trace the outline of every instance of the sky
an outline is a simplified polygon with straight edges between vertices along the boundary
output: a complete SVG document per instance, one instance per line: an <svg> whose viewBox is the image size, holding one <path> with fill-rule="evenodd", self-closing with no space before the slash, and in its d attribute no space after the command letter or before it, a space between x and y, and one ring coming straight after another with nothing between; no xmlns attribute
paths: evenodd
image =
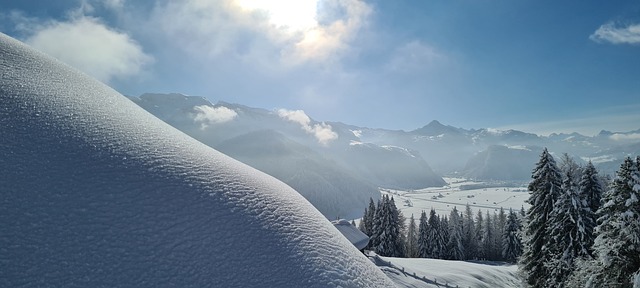
<svg viewBox="0 0 640 288"><path fill-rule="evenodd" d="M18 39L91 75L125 95L136 96L148 92L205 96L212 102L223 101L272 110L302 110L316 121L336 121L372 128L415 130L434 120L457 127L474 128L516 129L541 134L556 132L577 132L593 136L601 130L626 131L640 129L640 2L629 0L614 1L466 0L391 1L375 0L169 0L143 1L120 0L5 0L0 2L0 32Z"/></svg>

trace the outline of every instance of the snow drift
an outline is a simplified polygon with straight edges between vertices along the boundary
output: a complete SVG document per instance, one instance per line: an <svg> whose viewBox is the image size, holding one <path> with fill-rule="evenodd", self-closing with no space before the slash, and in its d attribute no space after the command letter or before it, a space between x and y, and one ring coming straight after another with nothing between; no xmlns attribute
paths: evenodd
<svg viewBox="0 0 640 288"><path fill-rule="evenodd" d="M332 287L389 287L394 285L334 228L324 217L295 191L281 182L234 160L196 141L157 119L108 87L0 33L0 221L0 286L5 287L209 287Z"/></svg>

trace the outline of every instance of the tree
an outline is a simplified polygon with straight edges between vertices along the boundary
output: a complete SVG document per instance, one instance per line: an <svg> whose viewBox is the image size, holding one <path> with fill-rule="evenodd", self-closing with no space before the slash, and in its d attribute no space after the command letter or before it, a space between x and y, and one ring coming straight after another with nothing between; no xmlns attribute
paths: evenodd
<svg viewBox="0 0 640 288"><path fill-rule="evenodd" d="M373 224L376 212L376 206L372 198L370 198L369 204L368 208L365 208L364 214L361 223L361 227L359 227L361 231L369 236L372 236L373 232Z"/></svg>
<svg viewBox="0 0 640 288"><path fill-rule="evenodd" d="M482 239L482 243L485 259L494 261L497 257L496 256L495 237L494 222L489 212L487 210L485 221L484 228L482 232L483 234Z"/></svg>
<svg viewBox="0 0 640 288"><path fill-rule="evenodd" d="M445 243L441 233L440 222L439 218L434 209L431 209L429 217L427 229L426 234L426 241L428 245L426 257L436 259L443 259L444 255Z"/></svg>
<svg viewBox="0 0 640 288"><path fill-rule="evenodd" d="M596 211L600 208L602 195L604 191L597 171L590 160L584 169L578 186L579 194L585 205L589 210L584 217L585 217L585 246L588 247L589 254L592 255L592 247L595 237L594 230L597 218L596 215Z"/></svg>
<svg viewBox="0 0 640 288"><path fill-rule="evenodd" d="M484 248L485 248L483 244L484 243L483 239L484 233L484 218L481 210L478 210L478 212L476 218L474 237L474 240L477 244L477 248L476 255L478 259L486 259L486 254Z"/></svg>
<svg viewBox="0 0 640 288"><path fill-rule="evenodd" d="M523 242L524 246L524 251L520 261L519 268L525 278L525 282L532 287L545 287L545 281L550 275L545 263L550 257L545 247L549 240L546 228L550 223L550 215L553 210L554 205L562 192L562 177L554 159L545 147L542 153L539 161L533 171L532 180L528 186L530 195L528 202L531 206L526 215L526 224Z"/></svg>
<svg viewBox="0 0 640 288"><path fill-rule="evenodd" d="M521 241L520 232L521 228L519 219L515 212L510 208L507 218L503 233L502 252L502 257L507 261L513 263L519 258L522 253L522 245Z"/></svg>
<svg viewBox="0 0 640 288"><path fill-rule="evenodd" d="M376 214L374 220L374 232L371 241L373 242L372 247L376 253L383 256L396 257L402 257L404 253L404 244L401 235L401 225L399 222L399 213L393 199L385 195L382 199L376 210Z"/></svg>
<svg viewBox="0 0 640 288"><path fill-rule="evenodd" d="M475 240L475 225L473 217L473 213L468 203L465 208L465 212L464 216L462 229L463 239L463 244L465 251L465 260L472 260L476 258L477 254L477 243Z"/></svg>
<svg viewBox="0 0 640 288"><path fill-rule="evenodd" d="M449 227L449 235L446 246L447 248L447 258L453 260L465 260L465 254L463 242L463 221L456 207L450 212Z"/></svg>
<svg viewBox="0 0 640 288"><path fill-rule="evenodd" d="M576 186L573 179L574 175L570 170L566 170L562 187L564 191L558 199L550 217L549 225L547 229L549 237L549 241L546 246L550 259L545 263L548 269L550 274L547 280L547 287L563 287L565 282L574 269L576 259L580 257L589 257L590 253L587 245L588 239L586 227L594 227L593 223L588 222L592 220L590 217L590 209L582 199L576 190Z"/></svg>
<svg viewBox="0 0 640 288"><path fill-rule="evenodd" d="M633 283L632 275L640 269L640 174L637 164L630 158L626 158L618 171L617 175L610 188L604 195L603 204L597 213L599 224L595 227L596 237L594 244L594 251L597 256L600 269L592 276L591 282L606 285L616 284L622 287L631 287Z"/></svg>
<svg viewBox="0 0 640 288"><path fill-rule="evenodd" d="M405 247L407 257L412 258L419 257L418 234L418 232L413 214L412 214L410 218L407 235L406 238L406 249Z"/></svg>
<svg viewBox="0 0 640 288"><path fill-rule="evenodd" d="M429 247L428 238L427 240L428 222L426 212L423 210L420 217L419 226L418 246L419 250L419 257L424 258L428 257L429 252L428 251Z"/></svg>

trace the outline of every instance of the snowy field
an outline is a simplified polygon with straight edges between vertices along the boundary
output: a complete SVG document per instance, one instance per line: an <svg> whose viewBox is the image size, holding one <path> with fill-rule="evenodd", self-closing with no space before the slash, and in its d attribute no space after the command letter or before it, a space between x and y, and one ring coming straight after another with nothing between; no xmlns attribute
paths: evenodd
<svg viewBox="0 0 640 288"><path fill-rule="evenodd" d="M484 263L418 258L398 258L374 256L369 258L375 262L388 277L399 287L474 287L521 287L520 283L517 277L517 265L504 265L490 262Z"/></svg>
<svg viewBox="0 0 640 288"><path fill-rule="evenodd" d="M507 211L511 208L518 212L523 206L526 210L529 206L525 201L530 197L525 184L510 186L497 184L495 186L485 182L478 182L460 178L445 178L443 179L449 184L443 187L429 188L417 190L403 190L381 189L382 194L387 194L394 197L396 205L407 219L413 214L416 220L420 217L420 213L424 210L428 213L433 207L439 215L448 215L451 210L455 207L460 211L464 211L466 203L470 205L475 214L480 209L485 213L488 211L493 211L497 213L501 207Z"/></svg>

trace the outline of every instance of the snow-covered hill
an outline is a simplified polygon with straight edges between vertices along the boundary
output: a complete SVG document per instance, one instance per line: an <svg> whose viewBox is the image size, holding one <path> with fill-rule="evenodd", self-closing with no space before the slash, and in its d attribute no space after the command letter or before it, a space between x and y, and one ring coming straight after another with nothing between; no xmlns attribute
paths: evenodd
<svg viewBox="0 0 640 288"><path fill-rule="evenodd" d="M314 208L295 191L283 183L200 143L159 120L105 85L0 33L0 224L0 287L392 287L392 282L353 246Z"/></svg>

